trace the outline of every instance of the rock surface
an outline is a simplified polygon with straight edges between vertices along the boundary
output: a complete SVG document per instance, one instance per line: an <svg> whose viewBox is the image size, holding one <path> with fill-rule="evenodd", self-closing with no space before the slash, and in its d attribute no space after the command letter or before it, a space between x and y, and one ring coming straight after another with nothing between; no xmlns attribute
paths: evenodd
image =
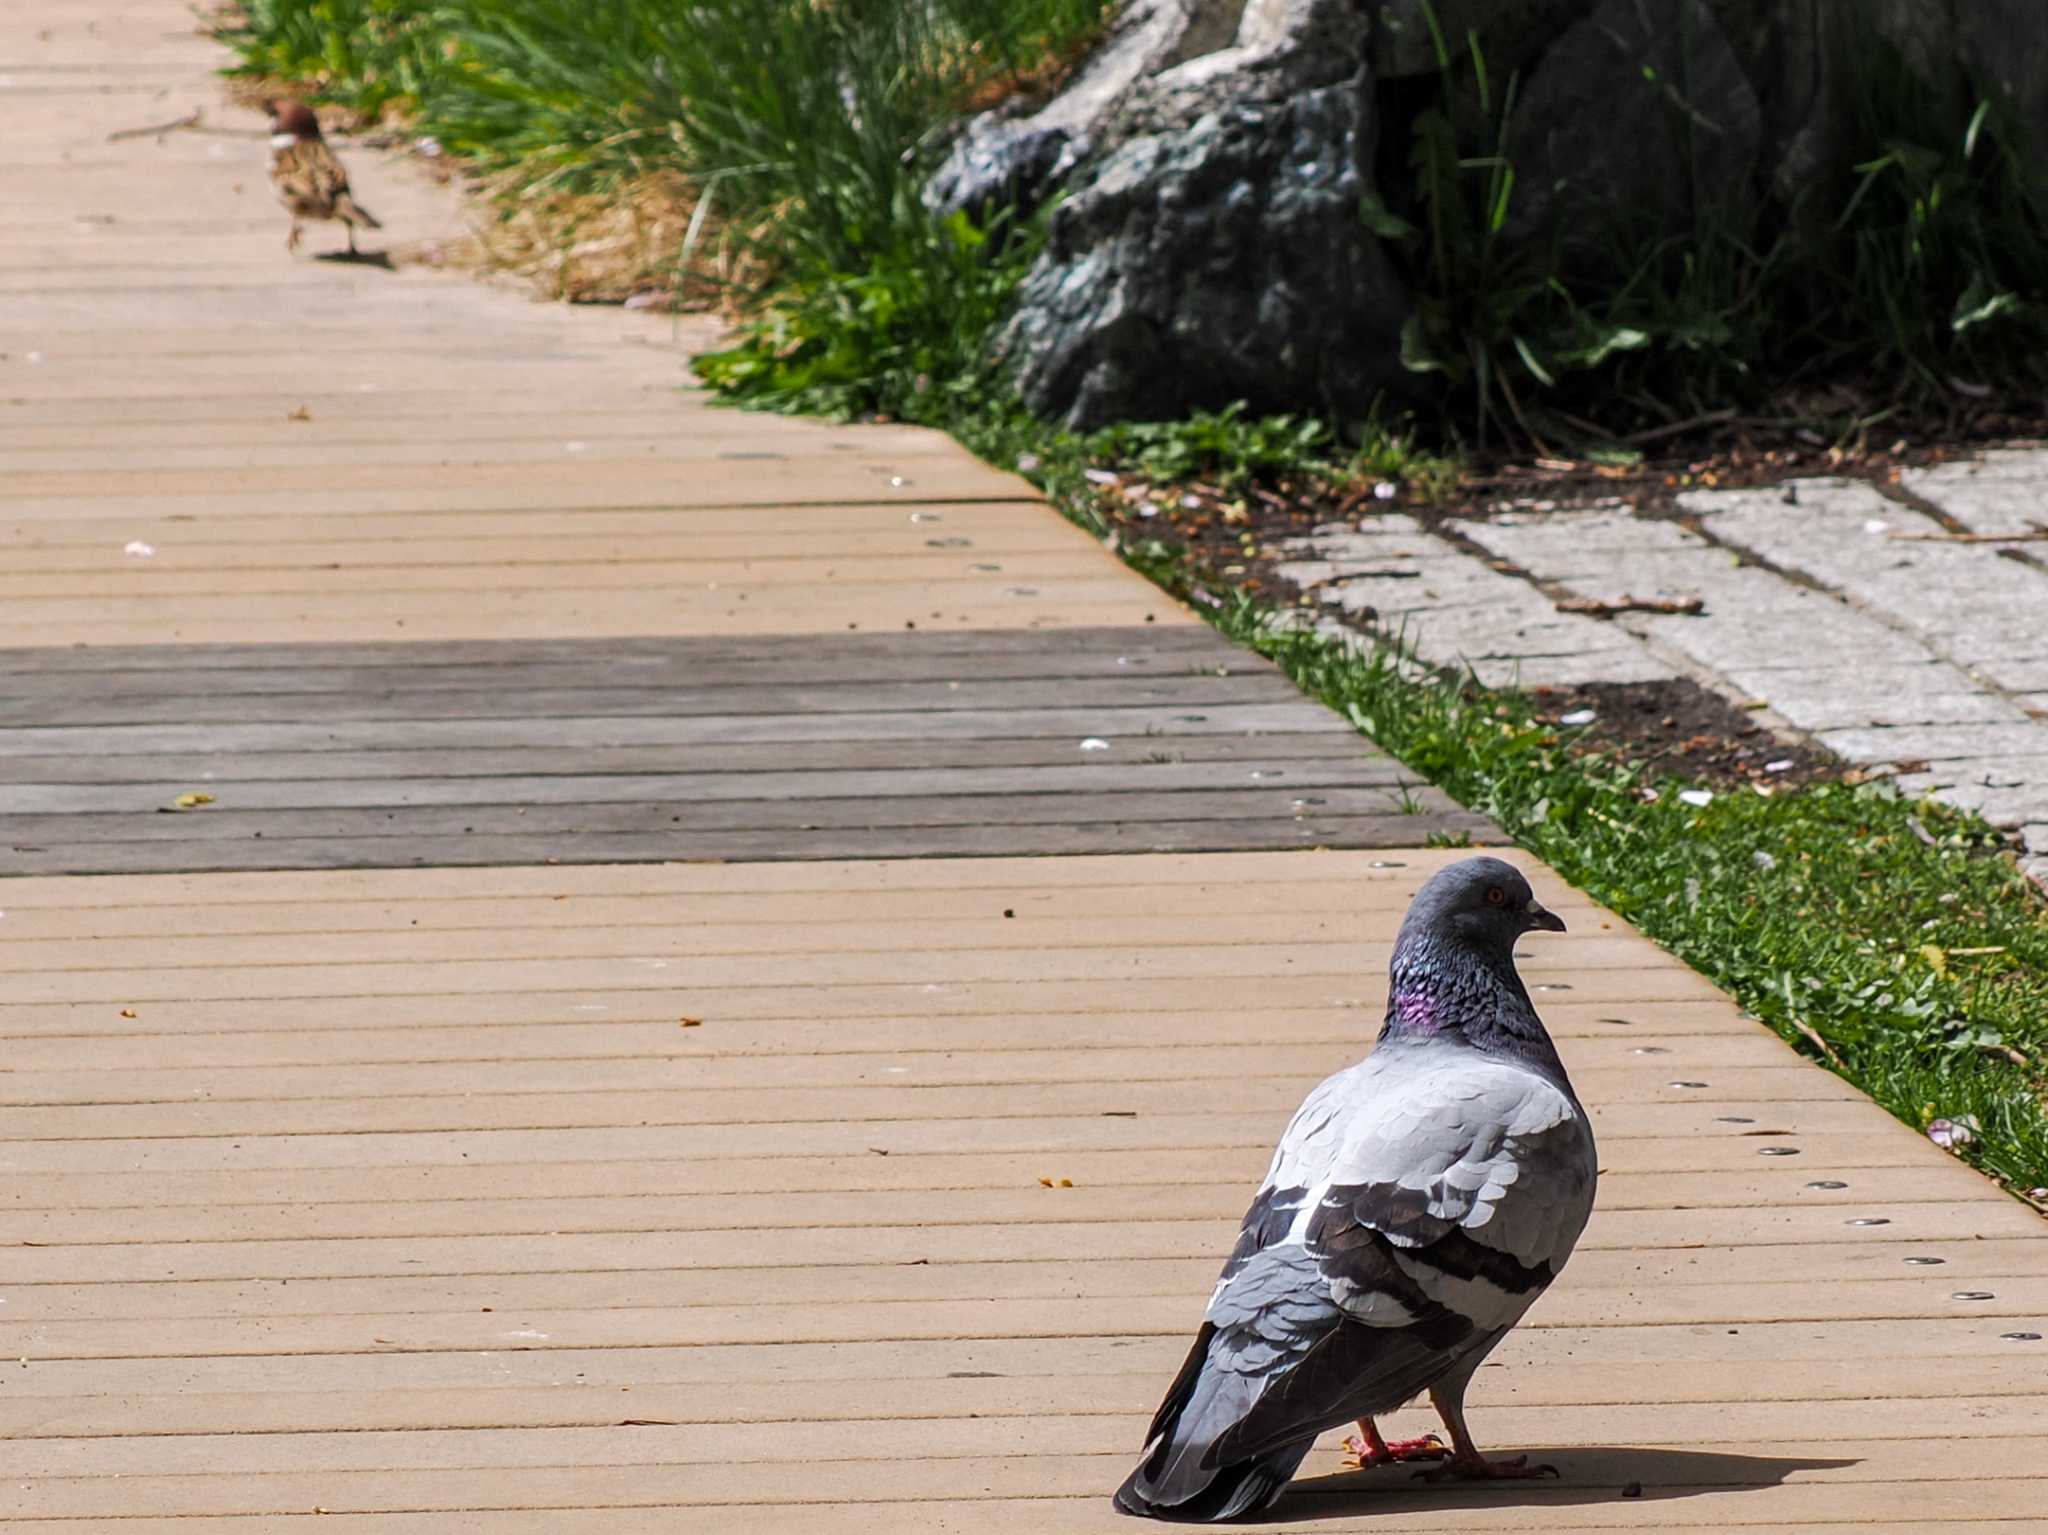
<svg viewBox="0 0 2048 1535"><path fill-rule="evenodd" d="M1039 110L1022 115L1002 109L985 113L966 124L927 186L927 202L942 214L963 210L975 215L990 206L1010 206L1026 212L1036 208L1048 190L1063 181L1095 147L1133 91L1150 78L1185 61L1229 44L1242 14L1244 0L1219 4L1212 0L1136 0L1124 9L1109 34L1064 90Z"/></svg>
<svg viewBox="0 0 2048 1535"><path fill-rule="evenodd" d="M1472 49L1484 59L1496 112L1514 89L1503 133L1516 180L1505 236L1510 246L1556 241L1568 260L1592 260L1650 236L1684 236L1721 212L1771 195L1787 208L1850 174L1855 65L1879 39L1932 84L1945 80L1993 100L2014 139L2048 166L2048 6L2026 0L1434 0L1207 0L1133 0L1106 44L1059 97L1030 114L991 114L967 126L927 191L939 208L1038 207L1055 191L1066 194L999 348L1028 404L1079 429L1246 400L1253 408L1358 415L1416 382L1400 361L1400 334L1414 307L1397 259L1360 217L1379 175L1404 178L1415 118L1439 89L1438 32L1467 70Z"/></svg>
<svg viewBox="0 0 2048 1535"><path fill-rule="evenodd" d="M1567 252L1597 257L1619 244L1678 235L1746 195L1761 143L1761 104L1725 33L1704 0L1604 0L1554 40L1525 79L1508 132L1507 152L1516 174L1516 194L1508 222L1509 239L1517 243L1541 242L1556 231Z"/></svg>

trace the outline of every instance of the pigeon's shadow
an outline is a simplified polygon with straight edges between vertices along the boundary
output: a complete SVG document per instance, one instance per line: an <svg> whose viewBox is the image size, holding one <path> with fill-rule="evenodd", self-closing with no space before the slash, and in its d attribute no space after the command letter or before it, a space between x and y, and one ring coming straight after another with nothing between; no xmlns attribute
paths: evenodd
<svg viewBox="0 0 2048 1535"><path fill-rule="evenodd" d="M1555 1465L1561 1476L1524 1481L1428 1483L1416 1478L1412 1467L1390 1467L1296 1480L1263 1523L1301 1523L1338 1517L1458 1509L1482 1518L1487 1507L1529 1507L1660 1501L1697 1495L1758 1491L1778 1485L1794 1473L1843 1469L1860 1463L1852 1458L1773 1457L1664 1448L1629 1447L1528 1450L1531 1463Z"/></svg>
<svg viewBox="0 0 2048 1535"><path fill-rule="evenodd" d="M316 253L314 259L321 262L373 267L388 271L396 271L390 254L383 251L356 251L342 250Z"/></svg>

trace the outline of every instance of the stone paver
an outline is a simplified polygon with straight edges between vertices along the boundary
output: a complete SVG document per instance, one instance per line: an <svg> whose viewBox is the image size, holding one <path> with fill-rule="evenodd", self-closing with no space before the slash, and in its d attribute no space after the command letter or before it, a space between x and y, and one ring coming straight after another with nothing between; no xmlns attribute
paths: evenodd
<svg viewBox="0 0 2048 1535"><path fill-rule="evenodd" d="M1422 656L1466 663L1488 685L1567 685L1594 680L1643 681L1669 675L1671 670L1630 633L1587 617L1558 611L1551 600L1526 582L1504 577L1482 560L1429 532L1413 518L1397 513L1367 519L1356 525L1329 525L1302 543L1301 558L1279 566L1279 574L1313 591L1337 616L1400 636Z"/></svg>
<svg viewBox="0 0 2048 1535"><path fill-rule="evenodd" d="M1776 718L1859 766L1896 772L1903 787L1973 810L2018 834L2035 877L2048 880L2048 536L2048 451L2010 451L1905 474L1896 496L1862 482L1819 478L1766 489L1687 493L1678 500L1685 522L1636 514L1621 505L1453 520L1440 535L1403 514L1322 528L1295 545L1279 571L1311 592L1324 616L1400 635L1425 661L1467 665L1495 685L1555 685L1690 677L1746 704L1762 699ZM1698 615L1625 612L1606 622L1557 610L1556 601L1576 597L1612 602L1624 597L1704 599Z"/></svg>

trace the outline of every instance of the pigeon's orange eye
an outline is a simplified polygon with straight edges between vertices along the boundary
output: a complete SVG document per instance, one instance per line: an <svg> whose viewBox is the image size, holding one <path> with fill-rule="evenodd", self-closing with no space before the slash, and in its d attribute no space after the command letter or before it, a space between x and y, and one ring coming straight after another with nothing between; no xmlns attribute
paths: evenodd
<svg viewBox="0 0 2048 1535"><path fill-rule="evenodd" d="M1487 888L1485 899L1489 904L1498 906L1504 903L1506 899L1505 891L1499 886Z"/></svg>

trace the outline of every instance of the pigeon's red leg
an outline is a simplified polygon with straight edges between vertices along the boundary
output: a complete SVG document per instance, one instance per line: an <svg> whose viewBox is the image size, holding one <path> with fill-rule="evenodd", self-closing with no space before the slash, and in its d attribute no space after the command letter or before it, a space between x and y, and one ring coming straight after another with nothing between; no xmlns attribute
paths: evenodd
<svg viewBox="0 0 2048 1535"><path fill-rule="evenodd" d="M1497 1461L1487 1459L1477 1448L1465 1424L1462 1400L1464 1381L1459 1379L1452 1387L1442 1383L1430 1390L1431 1400L1452 1436L1451 1457L1443 1464L1415 1474L1432 1481L1446 1478L1516 1480L1560 1475L1554 1465L1529 1465L1526 1455Z"/></svg>
<svg viewBox="0 0 2048 1535"><path fill-rule="evenodd" d="M1389 1442L1380 1435L1373 1420L1369 1417L1359 1419L1360 1433L1347 1439L1343 1444L1352 1463L1359 1469L1405 1461L1442 1459L1451 1453L1434 1433L1414 1439Z"/></svg>
<svg viewBox="0 0 2048 1535"><path fill-rule="evenodd" d="M302 230L298 219L294 218L292 222L287 241L287 249L289 253L295 251L299 244L302 236Z"/></svg>

